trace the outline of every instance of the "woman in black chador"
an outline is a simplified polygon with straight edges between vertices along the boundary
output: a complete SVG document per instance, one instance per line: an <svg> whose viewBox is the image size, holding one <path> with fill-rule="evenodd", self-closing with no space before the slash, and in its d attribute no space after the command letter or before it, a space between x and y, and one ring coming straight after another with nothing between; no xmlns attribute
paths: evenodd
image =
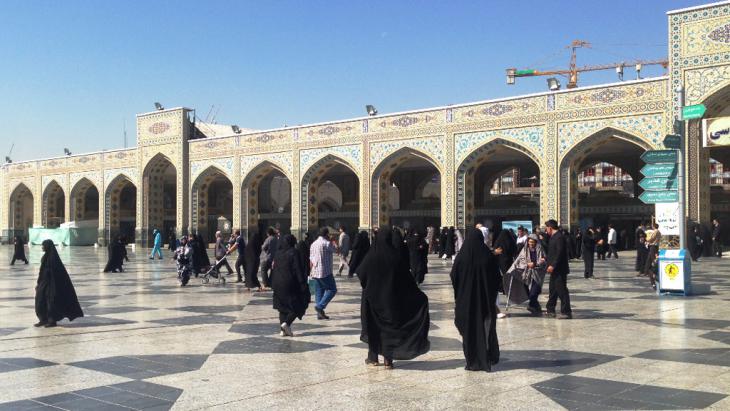
<svg viewBox="0 0 730 411"><path fill-rule="evenodd" d="M428 245L422 235L416 230L414 230L406 241L409 253L410 266L411 272L417 284L422 284L426 273L428 272L427 267Z"/></svg>
<svg viewBox="0 0 730 411"><path fill-rule="evenodd" d="M20 236L16 236L14 239L14 253L10 265L14 265L16 260L24 261L25 265L29 263L25 254L24 242Z"/></svg>
<svg viewBox="0 0 730 411"><path fill-rule="evenodd" d="M472 229L468 231L466 239L454 262L451 272L451 279L455 296L455 324L463 340L463 349L466 362L466 370L477 371L481 370L489 372L492 366L498 363L500 354L496 328L496 306L497 290L499 279L498 272L499 268L495 257L485 244L481 231L477 229Z"/></svg>
<svg viewBox="0 0 730 411"><path fill-rule="evenodd" d="M446 258L450 258L456 254L456 248L455 244L456 238L455 229L453 226L448 228L445 248L445 252Z"/></svg>
<svg viewBox="0 0 730 411"><path fill-rule="evenodd" d="M244 249L244 260L245 264L244 268L245 274L245 287L250 290L250 289L255 288L261 292L262 288L257 276L260 263L260 256L262 244L261 237L258 232L254 232L249 236L249 240Z"/></svg>
<svg viewBox="0 0 730 411"><path fill-rule="evenodd" d="M439 250L439 257L442 258L446 258L446 247L448 236L448 228L446 227L442 227L442 229L439 235L439 244L438 242Z"/></svg>
<svg viewBox="0 0 730 411"><path fill-rule="evenodd" d="M401 231L397 227L393 227L392 243L395 249L399 252L400 256L405 262L409 271L410 271L410 264L409 251L404 238Z"/></svg>
<svg viewBox="0 0 730 411"><path fill-rule="evenodd" d="M361 263L368 252L370 248L370 242L368 234L366 231L360 231L356 237L351 247L352 251L349 264L349 277L351 277L355 274L358 267Z"/></svg>
<svg viewBox="0 0 730 411"><path fill-rule="evenodd" d="M278 250L273 260L271 279L273 294L273 307L279 311L279 320L282 336L293 336L291 325L296 318L302 319L309 304L311 297L302 259L296 248L296 239L291 235L287 234L279 241Z"/></svg>
<svg viewBox="0 0 730 411"><path fill-rule="evenodd" d="M296 248L302 261L302 265L304 269L305 274L308 278L311 271L309 260L310 254L310 248L312 243L311 236L310 232L305 232L303 238L297 243Z"/></svg>
<svg viewBox="0 0 730 411"><path fill-rule="evenodd" d="M368 344L368 355L366 365L379 365L378 355L383 355L386 368L393 368L393 360L409 360L428 352L430 348L428 337L430 322L427 296L418 288L409 271L407 263L393 245L393 231L388 227L381 227L376 239L376 244L367 255L358 269L358 276L363 289L361 303L361 340Z"/></svg>
<svg viewBox="0 0 730 411"><path fill-rule="evenodd" d="M103 271L105 272L123 272L123 263L125 259L128 261L128 258L125 246L120 235L116 239L109 244L108 249L109 254L108 261Z"/></svg>
<svg viewBox="0 0 730 411"><path fill-rule="evenodd" d="M41 264L36 288L35 303L35 309L39 322L33 326L55 327L57 322L66 317L71 321L83 315L75 290L68 274L59 256L52 240L46 240L41 244L44 254L41 259Z"/></svg>

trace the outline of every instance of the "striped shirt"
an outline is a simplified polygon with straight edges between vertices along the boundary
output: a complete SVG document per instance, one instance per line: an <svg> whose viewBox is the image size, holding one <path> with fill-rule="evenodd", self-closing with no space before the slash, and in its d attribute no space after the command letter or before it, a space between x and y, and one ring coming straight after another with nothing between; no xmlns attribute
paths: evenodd
<svg viewBox="0 0 730 411"><path fill-rule="evenodd" d="M312 265L310 277L315 278L324 278L332 275L333 259L333 255L336 249L336 247L328 240L320 236L312 244L310 248L310 261Z"/></svg>

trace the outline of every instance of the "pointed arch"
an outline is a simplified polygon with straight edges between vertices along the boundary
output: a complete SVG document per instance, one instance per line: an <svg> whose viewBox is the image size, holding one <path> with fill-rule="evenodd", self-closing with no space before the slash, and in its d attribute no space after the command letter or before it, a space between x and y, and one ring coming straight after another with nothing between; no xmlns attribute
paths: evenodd
<svg viewBox="0 0 730 411"><path fill-rule="evenodd" d="M44 187L42 197L42 225L47 228L53 228L57 227L66 220L65 211L65 197L66 195L62 186L58 183L56 179L50 179Z"/></svg>
<svg viewBox="0 0 730 411"><path fill-rule="evenodd" d="M249 230L260 231L266 226L276 226L284 232L288 232L291 226L291 209L292 201L291 178L284 167L277 161L267 159L260 161L246 172L242 181L241 200L241 210L242 228L248 232Z"/></svg>
<svg viewBox="0 0 730 411"><path fill-rule="evenodd" d="M137 222L136 207L138 192L137 186L132 178L125 173L120 172L107 183L104 195L104 213L105 231L104 236L108 242L120 235L125 237L129 242L134 239Z"/></svg>
<svg viewBox="0 0 730 411"><path fill-rule="evenodd" d="M143 244L149 244L152 239L152 234L154 229L160 230L166 239L172 231L177 231L178 225L182 222L178 222L178 193L180 189L178 185L178 171L173 161L167 156L161 153L157 153L148 160L143 170L141 187L142 191L142 231L140 235Z"/></svg>
<svg viewBox="0 0 730 411"><path fill-rule="evenodd" d="M70 218L73 220L85 220L96 219L98 222L99 214L99 189L96 184L86 177L81 177L70 190Z"/></svg>
<svg viewBox="0 0 730 411"><path fill-rule="evenodd" d="M210 165L199 173L191 187L191 228L194 233L202 235L205 241L212 241L216 231L220 229L224 235L229 235L232 229L233 209L233 182L225 171L215 165Z"/></svg>
<svg viewBox="0 0 730 411"><path fill-rule="evenodd" d="M457 164L456 177L456 185L457 225L461 228L472 226L476 223L479 216L492 215L485 209L479 212L479 198L486 197L488 192L482 193L490 184L520 163L530 171L534 171L538 182L543 164L542 159L529 147L520 143L499 137L495 137L488 140L483 144L475 147ZM484 171L483 167L490 167L495 168L479 179L479 170ZM522 210L532 218L540 217L531 210ZM477 180L482 180L483 185L477 188ZM504 214L502 211L497 214ZM539 209L539 204L535 207Z"/></svg>
<svg viewBox="0 0 730 411"><path fill-rule="evenodd" d="M300 213L301 223L300 227L304 229L311 228L317 228L320 224L320 218L317 199L317 191L319 187L331 173L336 171L345 174L347 178L352 179L353 176L356 182L346 187L338 187L342 190L344 188L349 189L349 197L354 199L357 204L356 208L359 210L359 188L360 184L359 175L355 166L345 159L331 153L324 155L310 165L302 175L301 179L300 194ZM353 216L339 212L340 224L345 217L353 225L358 224L358 211L355 211Z"/></svg>
<svg viewBox="0 0 730 411"><path fill-rule="evenodd" d="M34 212L34 198L33 193L27 185L22 182L18 182L13 188L9 197L8 205L8 220L9 236L20 236L26 240L28 239L28 229L33 226Z"/></svg>

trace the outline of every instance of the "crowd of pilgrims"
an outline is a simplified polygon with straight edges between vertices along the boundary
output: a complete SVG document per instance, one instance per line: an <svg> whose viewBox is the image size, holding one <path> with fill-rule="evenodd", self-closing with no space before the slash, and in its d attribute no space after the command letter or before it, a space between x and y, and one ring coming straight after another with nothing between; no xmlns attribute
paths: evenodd
<svg viewBox="0 0 730 411"><path fill-rule="evenodd" d="M504 229L494 233L479 224L463 233L453 227L428 227L423 231L393 227L376 227L371 234L362 230L351 239L343 226L335 234L323 227L317 234L305 233L298 242L292 234L282 234L273 228L267 229L265 239L257 232L250 232L247 242L237 229L226 239L217 231L213 262L208 256L206 241L194 233L169 243L178 267L196 276L205 272L220 275L223 268L234 273L226 257L237 251L235 266L238 282L243 282L248 290L273 291L273 308L279 311L279 323L282 336L293 336L291 324L305 315L313 295L318 319L329 319L324 310L337 292L334 276L357 277L362 287L361 310L361 340L369 345L366 365L382 365L392 367L394 361L411 359L430 351L428 297L420 288L428 272L428 256L435 253L439 258L453 260L450 276L455 298L455 324L462 338L467 370L490 370L499 360L499 346L496 330L496 319L505 315L499 310L498 294L506 294L507 305L527 303L527 310L533 315L572 319L569 292L567 287L568 259L579 258L585 262L584 278L593 278L593 259L618 258L616 229L610 223L607 230L591 227L571 233L560 228L554 220L545 222L545 232L537 227L532 233L520 226L516 232ZM73 319L84 316L71 281L52 241L48 240L42 243L43 252L36 290L37 326L53 327L63 318ZM654 288L656 279L656 261L661 234L655 225L641 224L635 231L637 250L635 268L638 274L648 276ZM103 272L122 272L124 261L128 261L125 238L117 237L109 246L109 258ZM27 263L22 240L16 237L12 264L17 260ZM538 301L545 278L549 275L549 297L544 313ZM180 276L181 285L186 285L189 279ZM558 298L561 304L559 314L555 311Z"/></svg>

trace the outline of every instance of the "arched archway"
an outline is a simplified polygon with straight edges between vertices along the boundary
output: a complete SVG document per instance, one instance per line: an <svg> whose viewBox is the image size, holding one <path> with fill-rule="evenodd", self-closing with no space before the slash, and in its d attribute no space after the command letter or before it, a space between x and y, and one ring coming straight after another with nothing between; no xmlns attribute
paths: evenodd
<svg viewBox="0 0 730 411"><path fill-rule="evenodd" d="M107 186L105 196L105 238L109 241L118 236L122 236L128 241L133 241L137 224L136 214L137 192L137 188L130 178L122 174L120 174L111 181Z"/></svg>
<svg viewBox="0 0 730 411"><path fill-rule="evenodd" d="M242 183L241 208L242 212L242 229L249 231L253 230L263 233L267 227L275 227L283 233L289 233L292 225L291 216L291 182L280 167L268 161L264 161L251 170L245 177Z"/></svg>
<svg viewBox="0 0 730 411"><path fill-rule="evenodd" d="M489 227L500 224L505 220L530 220L534 223L539 221L540 171L539 161L531 151L513 142L501 139L496 139L471 152L462 162L457 171L457 222L461 228L472 226L477 223L482 223Z"/></svg>
<svg viewBox="0 0 730 411"><path fill-rule="evenodd" d="M61 186L53 179L44 189L42 199L42 225L47 228L56 228L60 226L60 224L65 222L65 194Z"/></svg>
<svg viewBox="0 0 730 411"><path fill-rule="evenodd" d="M333 155L328 155L313 164L303 175L301 187L301 205L302 229L314 230L322 226L337 228L343 225L349 230L359 227L359 180L356 173L347 162Z"/></svg>
<svg viewBox="0 0 730 411"><path fill-rule="evenodd" d="M640 157L645 151L651 149L650 145L639 137L611 128L606 128L588 137L575 146L560 160L560 213L561 223L568 225L572 229L606 225L609 221L614 223L618 232L625 231L632 234L640 222L650 220L653 213L653 206L642 203L638 198L642 190L632 182L640 180L640 170L644 164ZM589 179L583 178L583 190L579 189L580 176L597 164L601 164L601 175L605 172L607 177L601 181L601 187L590 187Z"/></svg>
<svg viewBox="0 0 730 411"><path fill-rule="evenodd" d="M33 218L34 198L32 193L28 187L21 183L14 189L9 198L8 223L9 230L8 237L21 236L26 242L28 239L28 229L33 226Z"/></svg>
<svg viewBox="0 0 730 411"><path fill-rule="evenodd" d="M157 154L146 165L143 175L143 214L146 219L143 228L142 238L145 244L151 243L153 230L158 228L163 234L164 242L173 231L177 234L177 171L170 159L161 154Z"/></svg>
<svg viewBox="0 0 730 411"><path fill-rule="evenodd" d="M192 231L202 236L205 241L210 242L215 240L215 232L220 230L226 239L232 231L233 217L233 186L231 181L223 171L211 166L198 176L192 186L191 200L192 204Z"/></svg>
<svg viewBox="0 0 730 411"><path fill-rule="evenodd" d="M83 178L74 185L70 192L70 217L73 221L82 222L90 227L94 224L98 231L99 222L99 192L97 188L88 178Z"/></svg>
<svg viewBox="0 0 730 411"><path fill-rule="evenodd" d="M411 148L403 148L386 157L374 170L372 176L372 222L373 226L388 225L395 225L408 228L413 227L424 228L429 225L441 226L441 172L434 161L427 155Z"/></svg>

